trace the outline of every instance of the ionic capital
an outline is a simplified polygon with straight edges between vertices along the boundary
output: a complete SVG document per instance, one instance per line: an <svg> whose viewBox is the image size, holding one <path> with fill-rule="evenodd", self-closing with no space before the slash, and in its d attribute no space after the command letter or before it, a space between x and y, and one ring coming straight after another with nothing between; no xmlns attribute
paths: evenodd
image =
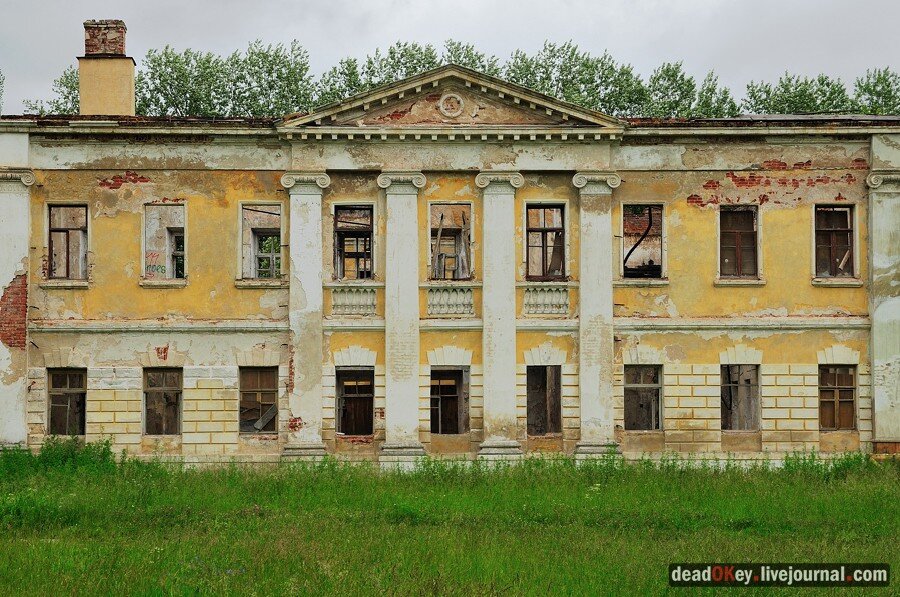
<svg viewBox="0 0 900 597"><path fill-rule="evenodd" d="M0 170L0 182L19 182L26 186L32 186L35 182L35 177L32 171L27 169L11 169L7 170Z"/></svg>
<svg viewBox="0 0 900 597"><path fill-rule="evenodd" d="M416 189L420 189L424 187L426 182L426 178L424 174L420 172L384 172L377 177L377 185L383 189L387 189L394 185L411 185Z"/></svg>
<svg viewBox="0 0 900 597"><path fill-rule="evenodd" d="M324 172L287 172L281 177L280 181L283 186L290 191L294 186L299 187L303 185L316 185L321 189L325 189L330 185L331 181L330 177Z"/></svg>
<svg viewBox="0 0 900 597"><path fill-rule="evenodd" d="M486 171L478 174L475 179L475 183L478 188L485 189L494 183L506 183L517 189L524 186L524 178L522 174L518 172L506 171Z"/></svg>
<svg viewBox="0 0 900 597"><path fill-rule="evenodd" d="M610 194L612 190L620 186L622 181L619 175L613 172L586 171L576 173L573 177L573 185L580 190L581 194Z"/></svg>

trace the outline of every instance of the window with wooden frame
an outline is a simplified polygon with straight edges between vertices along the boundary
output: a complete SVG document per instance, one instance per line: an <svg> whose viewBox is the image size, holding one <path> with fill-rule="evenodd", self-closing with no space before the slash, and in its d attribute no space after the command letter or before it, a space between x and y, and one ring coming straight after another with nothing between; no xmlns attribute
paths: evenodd
<svg viewBox="0 0 900 597"><path fill-rule="evenodd" d="M661 367L654 365L626 365L624 369L624 429L629 430L661 430Z"/></svg>
<svg viewBox="0 0 900 597"><path fill-rule="evenodd" d="M87 249L88 241L87 206L73 206L51 205L49 209L49 261L48 278L53 279L60 279L83 280L87 279Z"/></svg>
<svg viewBox="0 0 900 597"><path fill-rule="evenodd" d="M149 368L144 370L144 435L177 435L181 433L182 369L166 368Z"/></svg>
<svg viewBox="0 0 900 597"><path fill-rule="evenodd" d="M282 254L281 215L283 207L279 204L245 204L241 205L242 219L241 241L242 245L242 274L245 279L277 280L281 278Z"/></svg>
<svg viewBox="0 0 900 597"><path fill-rule="evenodd" d="M467 371L460 369L440 369L432 368L430 382L430 428L432 434L458 434L467 432L469 423L468 414L469 409Z"/></svg>
<svg viewBox="0 0 900 597"><path fill-rule="evenodd" d="M854 258L853 249L854 241L853 218L853 208L849 206L815 206L815 276L820 277L854 277Z"/></svg>
<svg viewBox="0 0 900 597"><path fill-rule="evenodd" d="M239 419L239 429L241 433L277 433L278 397L278 367L242 367L239 372L240 394Z"/></svg>
<svg viewBox="0 0 900 597"><path fill-rule="evenodd" d="M467 204L434 204L430 205L431 280L465 280L471 277L470 235L471 223L471 206Z"/></svg>
<svg viewBox="0 0 900 597"><path fill-rule="evenodd" d="M372 435L374 424L374 369L337 369L336 376L337 402L336 407L336 430L338 434L349 435Z"/></svg>
<svg viewBox="0 0 900 597"><path fill-rule="evenodd" d="M561 366L557 365L550 366L528 366L526 370L527 413L527 433L531 436L538 436L562 432L561 382Z"/></svg>
<svg viewBox="0 0 900 597"><path fill-rule="evenodd" d="M48 433L54 435L63 435L80 436L85 434L86 390L86 369L48 369L49 422L48 427Z"/></svg>
<svg viewBox="0 0 900 597"><path fill-rule="evenodd" d="M334 217L334 266L336 279L350 280L369 279L373 277L372 264L373 206L335 206Z"/></svg>
<svg viewBox="0 0 900 597"><path fill-rule="evenodd" d="M755 431L759 429L759 382L757 365L722 365L721 370L721 430Z"/></svg>
<svg viewBox="0 0 900 597"><path fill-rule="evenodd" d="M185 279L185 236L183 228L168 228L170 264L169 269L172 273L172 278L177 279Z"/></svg>
<svg viewBox="0 0 900 597"><path fill-rule="evenodd" d="M756 278L758 274L757 244L758 240L757 210L755 206L729 208L723 207L720 211L720 276L738 278Z"/></svg>
<svg viewBox="0 0 900 597"><path fill-rule="evenodd" d="M819 399L820 427L822 431L833 430L851 430L856 428L855 412L856 408L856 366L832 366L819 366Z"/></svg>
<svg viewBox="0 0 900 597"><path fill-rule="evenodd" d="M625 252L623 259L623 278L662 278L663 249L662 218L663 205L653 205L633 204L623 206L623 244Z"/></svg>
<svg viewBox="0 0 900 597"><path fill-rule="evenodd" d="M526 265L526 276L528 280L542 281L565 280L565 246L564 205L535 204L526 206L526 236L527 240Z"/></svg>
<svg viewBox="0 0 900 597"><path fill-rule="evenodd" d="M144 206L144 280L162 280L185 279L185 246L184 242L185 204L148 204Z"/></svg>
<svg viewBox="0 0 900 597"><path fill-rule="evenodd" d="M280 230L270 229L253 229L254 245L254 277L260 279L275 279L281 277L281 249Z"/></svg>

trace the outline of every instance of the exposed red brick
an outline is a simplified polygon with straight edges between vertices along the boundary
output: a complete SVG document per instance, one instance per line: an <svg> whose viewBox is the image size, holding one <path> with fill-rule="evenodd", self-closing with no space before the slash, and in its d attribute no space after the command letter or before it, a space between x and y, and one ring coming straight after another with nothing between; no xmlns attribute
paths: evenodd
<svg viewBox="0 0 900 597"><path fill-rule="evenodd" d="M769 196L766 194L763 194L759 195L759 204L762 205L768 202L769 202Z"/></svg>
<svg viewBox="0 0 900 597"><path fill-rule="evenodd" d="M113 177L100 180L98 184L102 187L117 190L125 183L131 183L133 184L151 182L148 177L140 175L133 171L127 171L122 175L114 175Z"/></svg>
<svg viewBox="0 0 900 597"><path fill-rule="evenodd" d="M110 56L114 55L125 56L125 38L127 29L123 20L90 20L84 22L85 38L85 56L93 55Z"/></svg>
<svg viewBox="0 0 900 597"><path fill-rule="evenodd" d="M751 188L761 186L770 186L771 182L769 178L752 172L745 176L736 175L734 172L727 172L726 176L737 188Z"/></svg>
<svg viewBox="0 0 900 597"><path fill-rule="evenodd" d="M787 164L780 160L768 160L763 162L763 167L767 169L776 170L787 170Z"/></svg>
<svg viewBox="0 0 900 597"><path fill-rule="evenodd" d="M719 181L715 180L708 180L703 186L704 189L714 190L719 189L721 185L720 185Z"/></svg>
<svg viewBox="0 0 900 597"><path fill-rule="evenodd" d="M852 161L851 167L854 169L867 170L869 167L866 159L862 158L857 158Z"/></svg>
<svg viewBox="0 0 900 597"><path fill-rule="evenodd" d="M25 348L26 344L27 291L27 284L26 275L22 274L15 277L12 281L4 290L0 302L0 342L10 348Z"/></svg>
<svg viewBox="0 0 900 597"><path fill-rule="evenodd" d="M692 194L687 198L687 202L688 204L697 205L703 205L704 203L703 199L698 195L694 194Z"/></svg>
<svg viewBox="0 0 900 597"><path fill-rule="evenodd" d="M808 160L804 162L797 162L793 165L794 169L807 169L811 168L812 164L811 160Z"/></svg>

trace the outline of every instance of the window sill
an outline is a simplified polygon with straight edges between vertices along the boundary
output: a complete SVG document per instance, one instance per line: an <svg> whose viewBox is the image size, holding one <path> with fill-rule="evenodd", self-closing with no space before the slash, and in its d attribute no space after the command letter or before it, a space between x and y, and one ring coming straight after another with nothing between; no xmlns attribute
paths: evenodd
<svg viewBox="0 0 900 597"><path fill-rule="evenodd" d="M89 280L55 279L53 280L44 280L39 283L39 287L53 289L85 289L89 288Z"/></svg>
<svg viewBox="0 0 900 597"><path fill-rule="evenodd" d="M287 288L289 285L287 279L235 279L235 288L246 289L279 288Z"/></svg>
<svg viewBox="0 0 900 597"><path fill-rule="evenodd" d="M561 279L557 280L534 280L516 281L516 287L535 287L537 288L542 287L555 286L578 287L579 283L576 281L565 279Z"/></svg>
<svg viewBox="0 0 900 597"><path fill-rule="evenodd" d="M613 281L613 287L654 287L669 286L669 278L622 278Z"/></svg>
<svg viewBox="0 0 900 597"><path fill-rule="evenodd" d="M837 277L833 278L823 278L818 277L812 278L811 283L813 286L824 287L862 287L864 283L861 279L848 277L844 278Z"/></svg>
<svg viewBox="0 0 900 597"><path fill-rule="evenodd" d="M472 287L482 287L482 282L470 279L468 280L428 280L419 284L420 288L431 288L454 287L461 287L465 288Z"/></svg>
<svg viewBox="0 0 900 597"><path fill-rule="evenodd" d="M386 285L384 282L377 280L366 279L362 280L333 280L329 282L324 282L323 287L327 288L350 287L363 287L382 288Z"/></svg>
<svg viewBox="0 0 900 597"><path fill-rule="evenodd" d="M141 287L154 288L182 288L188 285L188 279L142 279L138 282Z"/></svg>
<svg viewBox="0 0 900 597"><path fill-rule="evenodd" d="M279 440L279 436L277 432L239 432L239 438L242 440L250 440L276 442Z"/></svg>
<svg viewBox="0 0 900 597"><path fill-rule="evenodd" d="M766 280L762 278L722 278L720 277L715 279L714 286L719 286L723 287L728 286L762 286L766 285Z"/></svg>

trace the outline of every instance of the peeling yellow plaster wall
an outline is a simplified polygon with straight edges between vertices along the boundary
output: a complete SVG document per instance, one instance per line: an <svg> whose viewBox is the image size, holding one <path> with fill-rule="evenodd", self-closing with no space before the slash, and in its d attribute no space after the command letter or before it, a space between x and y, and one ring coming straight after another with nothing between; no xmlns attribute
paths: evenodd
<svg viewBox="0 0 900 597"><path fill-rule="evenodd" d="M482 361L482 335L480 331L427 331L421 333L420 348L420 364L428 364L428 352L432 350L446 346L455 346L472 352L472 365L480 365Z"/></svg>
<svg viewBox="0 0 900 597"><path fill-rule="evenodd" d="M325 358L326 362L332 361L332 354L337 351L353 346L358 346L375 352L377 356L376 359L376 365L384 366L385 360L385 344L384 333L381 331L360 331L342 332L326 332L324 337L325 347Z"/></svg>

